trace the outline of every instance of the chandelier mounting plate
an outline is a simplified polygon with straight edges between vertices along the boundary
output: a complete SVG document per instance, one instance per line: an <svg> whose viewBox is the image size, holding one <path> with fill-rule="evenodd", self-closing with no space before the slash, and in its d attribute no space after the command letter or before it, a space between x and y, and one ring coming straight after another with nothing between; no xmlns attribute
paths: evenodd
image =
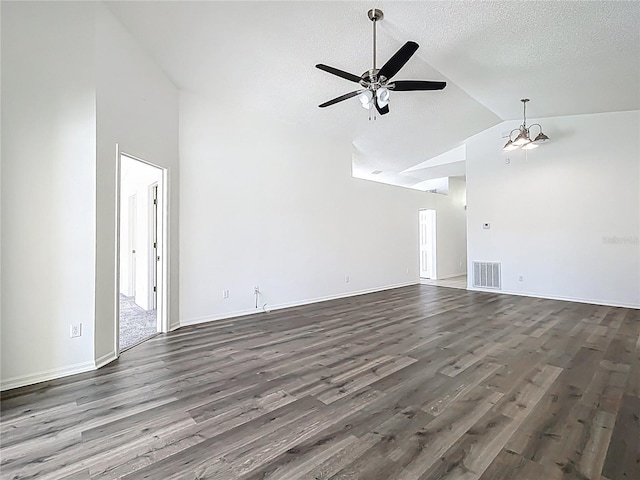
<svg viewBox="0 0 640 480"><path fill-rule="evenodd" d="M376 21L381 20L385 17L384 16L383 12L379 9L372 9L368 11L368 18L372 21Z"/></svg>

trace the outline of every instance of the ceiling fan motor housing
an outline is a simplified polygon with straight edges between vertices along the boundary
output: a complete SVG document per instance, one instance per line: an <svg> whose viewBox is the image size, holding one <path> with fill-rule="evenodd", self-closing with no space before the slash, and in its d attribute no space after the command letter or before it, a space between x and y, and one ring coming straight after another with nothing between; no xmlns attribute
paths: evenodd
<svg viewBox="0 0 640 480"><path fill-rule="evenodd" d="M376 89L385 85L387 81L386 77L382 76L378 76L380 69L370 69L362 74L360 83L363 87Z"/></svg>

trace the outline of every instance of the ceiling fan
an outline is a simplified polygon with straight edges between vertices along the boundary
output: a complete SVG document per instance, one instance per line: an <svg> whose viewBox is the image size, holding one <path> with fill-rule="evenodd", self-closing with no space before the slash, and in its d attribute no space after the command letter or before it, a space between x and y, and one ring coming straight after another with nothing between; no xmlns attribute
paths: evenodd
<svg viewBox="0 0 640 480"><path fill-rule="evenodd" d="M364 108L370 111L374 105L380 116L389 113L389 99L391 90L396 91L439 90L445 88L447 82L435 81L409 80L391 80L407 62L419 47L417 43L410 41L404 44L379 70L376 65L376 22L383 19L383 12L378 9L370 9L367 16L373 23L373 67L360 76L355 75L323 64L316 64L317 68L353 82L360 84L363 88L343 95L318 105L322 108L335 104L353 97L358 96Z"/></svg>

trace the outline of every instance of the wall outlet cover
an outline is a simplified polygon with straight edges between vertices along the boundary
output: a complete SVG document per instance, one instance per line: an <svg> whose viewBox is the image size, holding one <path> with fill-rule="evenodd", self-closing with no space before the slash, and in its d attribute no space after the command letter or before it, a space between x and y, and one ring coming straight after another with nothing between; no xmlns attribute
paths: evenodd
<svg viewBox="0 0 640 480"><path fill-rule="evenodd" d="M80 323L76 324L71 324L70 327L70 336L71 338L80 337L82 334L82 325L83 324Z"/></svg>

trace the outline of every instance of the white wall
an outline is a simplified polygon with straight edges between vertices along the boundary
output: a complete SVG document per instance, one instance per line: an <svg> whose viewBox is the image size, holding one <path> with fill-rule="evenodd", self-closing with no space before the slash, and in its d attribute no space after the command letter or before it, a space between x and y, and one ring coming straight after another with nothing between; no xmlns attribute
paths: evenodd
<svg viewBox="0 0 640 480"><path fill-rule="evenodd" d="M437 195L436 234L436 278L443 279L466 274L467 256L466 215L465 207L466 201L466 186L464 178L450 177L449 181L448 196Z"/></svg>
<svg viewBox="0 0 640 480"><path fill-rule="evenodd" d="M168 169L170 282L171 292L169 317L175 326L178 321L178 101L177 89L145 54L102 4L91 2L2 2L2 200L1 258L2 270L2 390L93 368L115 358L115 318L116 144L125 152L140 157ZM82 323L82 337L70 338L70 324Z"/></svg>
<svg viewBox="0 0 640 480"><path fill-rule="evenodd" d="M96 363L101 364L114 358L116 345L115 326L115 300L117 296L115 288L116 190L116 143L120 146L121 151L167 169L169 204L169 237L168 241L170 294L169 303L169 319L172 326L178 323L178 190L179 186L178 161L178 90L143 51L133 38L103 5L97 4L96 9L96 36L97 134L97 178L96 299L96 324L95 347Z"/></svg>
<svg viewBox="0 0 640 480"><path fill-rule="evenodd" d="M437 208L437 202L451 202L447 197L351 178L351 144L348 139L332 138L312 130L303 131L292 125L261 117L257 112L244 112L224 107L221 102L209 104L206 99L181 92L180 114L181 199L180 254L180 316L182 325L255 311L254 286L259 286L264 296L259 300L272 308L417 282L419 273L418 254L418 209ZM230 298L222 299L224 289L230 290Z"/></svg>
<svg viewBox="0 0 640 480"><path fill-rule="evenodd" d="M83 3L60 3L2 2L2 253L2 275L1 375L2 390L92 368L94 356L93 350L95 209L95 104L93 40L94 36L93 5ZM70 338L71 323L82 323L82 337Z"/></svg>
<svg viewBox="0 0 640 480"><path fill-rule="evenodd" d="M500 151L504 141L500 133L517 126L517 122L506 122L469 139L467 143L468 261L502 261L503 291L513 293L634 307L640 307L640 148L640 115L638 111L623 112L537 119L529 122L540 122L552 141L530 152L527 159L523 150L506 153ZM491 222L490 230L483 230L482 222Z"/></svg>

